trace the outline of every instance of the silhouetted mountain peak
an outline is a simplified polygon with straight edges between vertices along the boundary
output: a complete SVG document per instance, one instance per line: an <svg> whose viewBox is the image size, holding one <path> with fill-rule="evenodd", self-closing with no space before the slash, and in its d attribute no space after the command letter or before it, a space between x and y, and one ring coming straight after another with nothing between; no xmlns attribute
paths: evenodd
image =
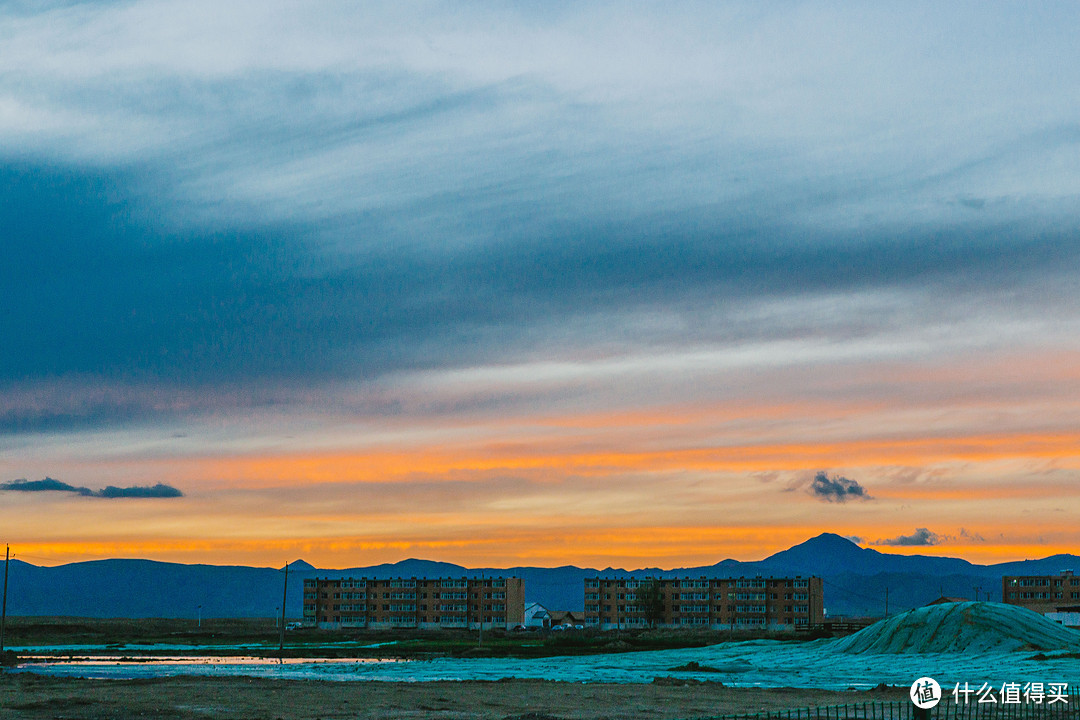
<svg viewBox="0 0 1080 720"><path fill-rule="evenodd" d="M791 548L777 553L760 563L773 572L827 575L846 573L869 575L886 572L909 572L930 574L959 573L971 571L973 567L967 560L945 557L885 553L869 548L863 548L848 539L833 533L823 533Z"/></svg>
<svg viewBox="0 0 1080 720"><path fill-rule="evenodd" d="M904 609L920 606L941 595L966 597L979 588L981 597L1000 585L1002 575L1055 574L1068 567L1080 571L1080 557L1067 555L979 567L961 559L866 549L836 533L823 533L759 562L743 562L727 559L713 565L665 570L654 568L608 568L603 570L575 567L466 568L460 565L416 558L381 565L334 570L316 569L301 559L290 563L287 594L287 615L302 618L303 582L311 576L377 578L511 576L523 578L526 601L538 601L550 609L580 610L584 607L583 578L604 575L623 577L734 577L816 575L826 580L826 605L831 614L881 614L888 591L890 608ZM254 568L241 566L190 565L135 559L110 559L41 568L14 558L11 567L8 615L37 615L119 617L192 617L201 606L202 617L272 617L282 601L283 566Z"/></svg>
<svg viewBox="0 0 1080 720"><path fill-rule="evenodd" d="M788 549L774 554L765 559L761 564L797 570L806 573L819 573L846 570L857 571L874 562L881 554L876 551L862 548L850 540L834 533L823 533Z"/></svg>
<svg viewBox="0 0 1080 720"><path fill-rule="evenodd" d="M794 546L788 550L789 552L800 548L806 551L838 553L862 553L866 551L851 540L835 533L825 532Z"/></svg>

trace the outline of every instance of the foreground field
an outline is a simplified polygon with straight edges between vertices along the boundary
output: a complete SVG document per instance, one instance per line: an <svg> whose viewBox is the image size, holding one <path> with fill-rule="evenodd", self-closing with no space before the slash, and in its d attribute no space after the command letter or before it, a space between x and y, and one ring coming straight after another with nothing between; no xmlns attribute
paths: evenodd
<svg viewBox="0 0 1080 720"><path fill-rule="evenodd" d="M361 683L189 677L102 681L21 674L0 674L0 720L91 720L145 718L167 720L344 720L490 719L523 718L597 719L601 718L642 719L684 718L779 709L906 698L907 688L878 690L860 693L796 689L729 688L717 683L656 682L651 684L586 684L521 680L489 682Z"/></svg>
<svg viewBox="0 0 1080 720"><path fill-rule="evenodd" d="M515 632L487 629L481 638L476 631L454 630L353 630L333 631L310 628L287 631L284 652L279 654L279 630L272 619L208 619L198 622L188 619L120 619L41 617L17 617L8 619L7 640L8 647L36 647L86 645L120 649L123 655L155 654L158 646L168 646L171 653L236 654L236 648L243 645L246 653L271 657L370 658L426 659L436 657L505 657L532 658L558 656L608 654L614 652L702 647L726 641L773 637L804 641L808 636L705 630L666 630L578 631L559 633Z"/></svg>
<svg viewBox="0 0 1080 720"><path fill-rule="evenodd" d="M154 680L163 677L196 676L220 679L256 678L268 681L337 682L494 682L507 678L571 683L644 685L674 675L684 681L721 682L730 687L780 688L789 686L836 691L873 688L881 684L907 687L919 677L930 676L945 685L1011 682L1065 683L1080 687L1080 636L1030 611L1000 604L965 602L921 608L877 624L847 638L800 641L753 640L707 645L710 635L644 631L636 635L578 632L547 637L487 636L481 649L473 636L453 633L384 633L385 641L372 643L380 636L367 633L346 639L322 630L293 635L284 659L269 659L278 649L265 641L265 630L203 626L203 646L184 629L120 623L83 627L81 623L27 624L18 628L23 637L33 633L56 637L86 637L91 629L102 639L139 638L143 644L70 645L13 647L23 657L17 669L40 675L117 681Z"/></svg>

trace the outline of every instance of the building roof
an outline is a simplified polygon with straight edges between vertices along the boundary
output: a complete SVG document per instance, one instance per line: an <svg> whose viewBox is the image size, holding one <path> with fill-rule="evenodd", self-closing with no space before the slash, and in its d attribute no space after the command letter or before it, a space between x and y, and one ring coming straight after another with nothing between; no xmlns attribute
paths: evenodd
<svg viewBox="0 0 1080 720"><path fill-rule="evenodd" d="M570 611L566 610L558 611L553 610L548 612L553 624L561 624L570 621L582 621L583 613L576 611Z"/></svg>
<svg viewBox="0 0 1080 720"><path fill-rule="evenodd" d="M526 605L524 609L524 613L526 617L546 617L550 616L549 612L544 606L537 602L533 602Z"/></svg>
<svg viewBox="0 0 1080 720"><path fill-rule="evenodd" d="M948 603L963 602L967 602L968 598L942 596L928 603L923 607Z"/></svg>

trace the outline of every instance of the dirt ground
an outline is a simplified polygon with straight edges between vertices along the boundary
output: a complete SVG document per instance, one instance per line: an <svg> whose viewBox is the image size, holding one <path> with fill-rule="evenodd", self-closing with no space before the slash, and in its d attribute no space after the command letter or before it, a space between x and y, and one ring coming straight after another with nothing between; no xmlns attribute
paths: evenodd
<svg viewBox="0 0 1080 720"><path fill-rule="evenodd" d="M718 683L586 684L524 680L405 683L379 682L344 682L182 677L141 680L91 680L8 673L0 675L0 720L127 720L138 718L181 720L321 720L513 719L528 720L697 718L726 714L905 698L906 690L896 689L861 692L839 692L804 689L727 688Z"/></svg>

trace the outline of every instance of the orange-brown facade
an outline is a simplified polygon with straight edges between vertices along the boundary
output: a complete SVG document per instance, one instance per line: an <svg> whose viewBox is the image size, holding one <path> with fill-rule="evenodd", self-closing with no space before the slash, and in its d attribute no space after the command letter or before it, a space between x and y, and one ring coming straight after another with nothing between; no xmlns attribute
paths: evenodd
<svg viewBox="0 0 1080 720"><path fill-rule="evenodd" d="M691 626L731 629L793 629L820 624L824 620L822 580L816 577L774 578L670 578L658 579L602 578L585 579L585 604L586 626L607 629L658 626L664 627ZM648 599L652 583L658 583L663 606L649 610Z"/></svg>
<svg viewBox="0 0 1080 720"><path fill-rule="evenodd" d="M379 629L402 628L480 628L512 628L524 621L524 596L522 578L406 578L384 579L350 578L317 578L304 580L304 621L325 628L366 628Z"/></svg>
<svg viewBox="0 0 1080 720"><path fill-rule="evenodd" d="M1003 576L1002 581L1002 598L1004 603L1022 606L1043 614L1073 609L1080 605L1080 576L1075 576L1071 570L1066 570L1057 575Z"/></svg>

